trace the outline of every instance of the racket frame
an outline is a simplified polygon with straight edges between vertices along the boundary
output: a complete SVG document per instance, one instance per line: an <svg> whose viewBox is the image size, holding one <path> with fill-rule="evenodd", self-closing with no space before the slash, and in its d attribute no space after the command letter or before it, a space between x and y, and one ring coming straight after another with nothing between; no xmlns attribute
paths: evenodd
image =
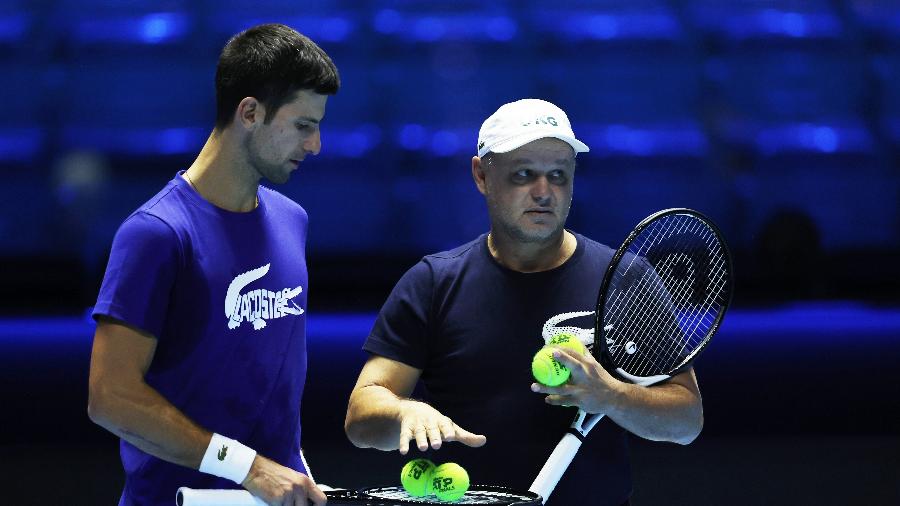
<svg viewBox="0 0 900 506"><path fill-rule="evenodd" d="M325 490L329 505L338 506L389 506L447 504L434 498L394 497L399 494L406 495L401 487L373 487L358 490L340 489ZM226 504L230 506L264 506L266 503L246 490L238 489L219 490L215 489L194 489L183 487L178 490L175 503L179 506L209 506ZM497 502L472 502L472 497L467 501L463 498L461 504L508 506L537 506L542 504L542 498L533 492L514 490L506 487L490 485L472 485L466 494L497 494ZM501 495L515 496L517 497L501 497Z"/></svg>
<svg viewBox="0 0 900 506"><path fill-rule="evenodd" d="M621 380L645 386L655 384L668 379L690 368L694 360L705 348L717 332L731 303L733 296L733 265L730 251L719 228L704 214L690 208L671 208L658 211L645 218L634 228L614 254L605 272L599 290L595 316L594 344L591 351L597 361L609 372ZM665 374L647 377L635 376L630 374L613 364L606 339L606 328L604 324L605 313L604 308L608 294L608 290L619 264L633 242L644 230L658 219L672 214L686 214L700 219L715 235L718 243L722 249L726 269L732 279L728 283L728 293L721 309L707 332L707 337L678 368Z"/></svg>

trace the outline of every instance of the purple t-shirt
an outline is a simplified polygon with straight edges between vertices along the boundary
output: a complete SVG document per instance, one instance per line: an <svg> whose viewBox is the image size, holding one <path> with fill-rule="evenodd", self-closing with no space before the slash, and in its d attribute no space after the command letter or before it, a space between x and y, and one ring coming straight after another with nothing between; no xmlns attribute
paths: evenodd
<svg viewBox="0 0 900 506"><path fill-rule="evenodd" d="M155 354L145 378L147 383L200 426L239 441L283 465L305 472L300 455L300 406L307 366L305 333L308 279L305 257L308 216L298 204L274 191L260 186L258 207L244 214L225 211L207 202L178 174L162 190L125 220L116 234L93 316L104 315L146 331L158 338ZM198 488L240 488L232 482L150 456L123 440L120 449L127 482L119 505L171 505L179 486Z"/></svg>
<svg viewBox="0 0 900 506"><path fill-rule="evenodd" d="M543 395L530 392L532 356L545 344L544 336L564 331L593 337L594 313L599 287L614 250L575 233L577 245L574 255L558 268L538 273L523 273L507 269L496 262L486 246L486 235L451 251L426 256L400 279L381 311L363 349L423 370L421 378L427 401L465 429L488 436L486 446L471 449L459 443L444 444L432 457L439 462L457 462L468 470L473 483L502 485L524 490L528 488L574 418L577 409L546 405ZM628 499L632 490L626 431L606 418L594 428L548 501L547 505L620 505Z"/></svg>

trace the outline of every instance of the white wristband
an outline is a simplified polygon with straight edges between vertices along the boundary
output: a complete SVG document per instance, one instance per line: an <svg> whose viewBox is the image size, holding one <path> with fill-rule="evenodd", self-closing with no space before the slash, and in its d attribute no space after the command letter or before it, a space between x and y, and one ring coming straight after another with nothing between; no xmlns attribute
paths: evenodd
<svg viewBox="0 0 900 506"><path fill-rule="evenodd" d="M252 449L235 440L213 433L212 438L201 462L199 471L231 480L240 485L247 476L257 453Z"/></svg>

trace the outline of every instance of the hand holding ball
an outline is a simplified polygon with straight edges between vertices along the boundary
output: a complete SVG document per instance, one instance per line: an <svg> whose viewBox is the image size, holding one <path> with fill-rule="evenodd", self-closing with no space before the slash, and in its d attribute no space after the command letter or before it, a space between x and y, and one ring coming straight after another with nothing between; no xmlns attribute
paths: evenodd
<svg viewBox="0 0 900 506"><path fill-rule="evenodd" d="M535 379L540 383L546 386L558 386L566 382L570 376L570 370L553 358L553 351L554 347L563 347L571 349L582 354L586 352L585 346L572 334L561 333L553 336L545 347L538 351L534 357L532 363L532 372Z"/></svg>
<svg viewBox="0 0 900 506"><path fill-rule="evenodd" d="M546 346L537 352L532 361L532 372L535 379L540 383L546 386L558 386L566 382L570 375L570 370L553 358L553 352L554 348L550 346Z"/></svg>

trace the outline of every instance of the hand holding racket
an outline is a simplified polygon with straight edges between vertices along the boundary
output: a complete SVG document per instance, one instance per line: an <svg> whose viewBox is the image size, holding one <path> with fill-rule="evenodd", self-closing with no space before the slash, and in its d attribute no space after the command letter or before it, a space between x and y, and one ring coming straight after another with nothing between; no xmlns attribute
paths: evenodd
<svg viewBox="0 0 900 506"><path fill-rule="evenodd" d="M614 255L601 283L595 315L594 345L590 348L595 359L614 377L644 386L655 384L686 370L716 332L730 303L733 289L733 275L730 253L719 231L710 220L698 212L687 209L669 209L653 214L637 225ZM546 501L573 459L587 434L603 417L603 413L591 414L580 408L576 419L550 456L529 490L538 494Z"/></svg>

